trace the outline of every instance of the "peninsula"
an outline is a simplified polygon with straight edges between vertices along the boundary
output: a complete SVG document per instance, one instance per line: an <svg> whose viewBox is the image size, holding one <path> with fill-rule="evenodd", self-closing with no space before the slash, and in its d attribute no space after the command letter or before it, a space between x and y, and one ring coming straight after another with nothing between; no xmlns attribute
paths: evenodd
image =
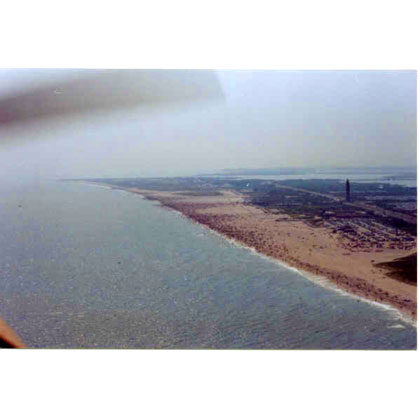
<svg viewBox="0 0 420 420"><path fill-rule="evenodd" d="M96 179L84 180L140 194L147 199L158 201L163 206L180 212L187 217L241 244L309 274L328 279L339 288L355 295L377 302L391 305L414 320L417 316L416 189L387 183L346 183L342 180L303 180L273 181L257 179L239 179L232 177L194 177L190 178L156 178Z"/></svg>

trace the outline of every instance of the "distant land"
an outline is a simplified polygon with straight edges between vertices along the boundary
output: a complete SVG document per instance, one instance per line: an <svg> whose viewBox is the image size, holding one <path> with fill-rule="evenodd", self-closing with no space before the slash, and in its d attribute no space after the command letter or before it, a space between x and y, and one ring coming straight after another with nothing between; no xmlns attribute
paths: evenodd
<svg viewBox="0 0 420 420"><path fill-rule="evenodd" d="M208 175L233 176L258 175L298 175L321 174L364 175L375 175L389 173L396 176L400 179L416 179L417 175L417 170L415 166L408 166L404 167L398 166L379 166L377 167L296 167L284 167L262 168L233 168L224 169L218 172L208 174Z"/></svg>
<svg viewBox="0 0 420 420"><path fill-rule="evenodd" d="M378 302L390 304L412 318L417 318L417 188L389 183L367 182L351 182L347 191L344 179L298 179L274 180L231 177L233 173L226 176L207 176L168 178L125 178L85 179L80 181L104 185L142 195L147 199L158 201L165 207L176 210L193 220L263 254L276 259L310 274L327 278L338 287L356 295ZM235 174L243 173L249 170L236 170Z"/></svg>

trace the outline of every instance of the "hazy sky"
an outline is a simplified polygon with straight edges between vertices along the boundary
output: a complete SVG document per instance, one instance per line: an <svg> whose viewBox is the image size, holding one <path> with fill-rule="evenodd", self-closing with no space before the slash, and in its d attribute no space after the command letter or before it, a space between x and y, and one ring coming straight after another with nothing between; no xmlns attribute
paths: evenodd
<svg viewBox="0 0 420 420"><path fill-rule="evenodd" d="M0 128L0 175L3 179L11 177L31 178L44 177L105 177L185 175L238 167L331 166L416 166L416 73L412 71L312 71L217 71L225 97L223 101L182 104L168 108L148 108L140 106L127 111L114 111L64 120L44 120L21 127ZM0 97L18 88L23 90L34 85L34 81L59 79L67 75L59 70L25 72L24 78L18 71L0 71Z"/></svg>

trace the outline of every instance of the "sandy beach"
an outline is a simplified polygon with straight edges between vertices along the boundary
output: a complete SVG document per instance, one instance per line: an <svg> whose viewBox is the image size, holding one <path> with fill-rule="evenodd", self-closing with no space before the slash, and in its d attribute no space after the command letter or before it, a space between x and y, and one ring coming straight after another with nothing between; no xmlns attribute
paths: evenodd
<svg viewBox="0 0 420 420"><path fill-rule="evenodd" d="M244 195L231 191L221 191L219 195L197 195L182 191L168 192L144 190L129 187L126 190L143 196L148 199L157 201L164 206L178 211L191 219L240 243L257 251L305 272L326 278L346 292L377 302L390 305L412 319L417 319L417 285L401 282L387 275L387 270L376 264L407 256L416 252L416 247L410 250L388 249L379 253L374 250L366 250L350 249L339 235L326 228L317 228L309 226L302 221L294 219L286 215L279 216L261 208L246 203Z"/></svg>

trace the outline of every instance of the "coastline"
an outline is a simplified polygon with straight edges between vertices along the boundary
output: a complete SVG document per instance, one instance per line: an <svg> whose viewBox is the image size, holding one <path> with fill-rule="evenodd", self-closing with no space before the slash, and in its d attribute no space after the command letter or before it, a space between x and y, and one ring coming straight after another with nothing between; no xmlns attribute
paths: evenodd
<svg viewBox="0 0 420 420"><path fill-rule="evenodd" d="M320 229L309 227L302 222L284 218L280 223L277 217L257 207L244 203L244 198L240 193L229 191L222 191L220 196L191 196L188 192L176 191L171 192L114 187L107 184L108 187L138 194L149 200L157 202L164 207L177 211L187 218L208 228L228 240L252 250L290 269L294 269L307 278L319 284L384 307L388 306L398 311L404 319L409 319L415 326L417 317L417 287L400 282L387 276L385 269L375 266L372 262L378 263L408 255L406 251L391 250L383 254L354 252L349 254L348 250L340 248L340 244L336 238L331 238L331 234Z"/></svg>
<svg viewBox="0 0 420 420"><path fill-rule="evenodd" d="M97 182L86 182L89 185L106 187L140 195L144 198L176 212L238 246L245 247L289 269L295 270L308 279L322 286L361 300L395 311L403 319L416 327L417 313L417 286L404 283L388 276L386 269L376 266L376 264L403 257L416 251L388 250L378 255L375 251L356 251L349 252L333 234L324 228L313 228L302 222L283 215L281 219L265 210L245 202L245 198L242 194L228 190L221 190L219 195L194 195L187 191L162 191L123 187Z"/></svg>

